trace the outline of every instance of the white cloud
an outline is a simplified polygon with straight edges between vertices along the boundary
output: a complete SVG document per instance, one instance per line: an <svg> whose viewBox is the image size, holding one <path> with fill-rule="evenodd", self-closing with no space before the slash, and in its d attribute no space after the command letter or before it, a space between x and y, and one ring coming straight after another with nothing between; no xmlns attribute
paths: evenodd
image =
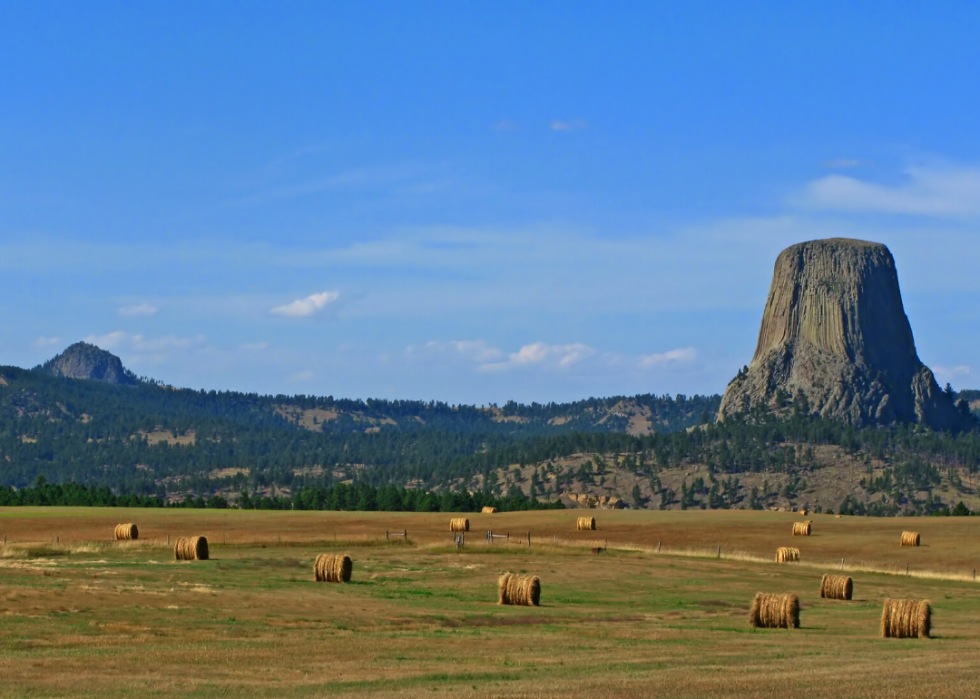
<svg viewBox="0 0 980 699"><path fill-rule="evenodd" d="M574 131L583 130L588 127L585 121L575 119L577 120L564 121L562 120L556 120L552 121L550 128L555 131Z"/></svg>
<svg viewBox="0 0 980 699"><path fill-rule="evenodd" d="M34 340L33 345L39 348L46 348L57 344L62 340L58 337L48 337L40 336Z"/></svg>
<svg viewBox="0 0 980 699"><path fill-rule="evenodd" d="M943 169L920 167L907 169L907 182L892 186L868 182L844 175L832 175L810 182L798 202L806 207L823 210L947 217L968 217L980 215L980 168Z"/></svg>
<svg viewBox="0 0 980 699"><path fill-rule="evenodd" d="M336 291L326 291L317 293L304 298L296 300L284 305L273 308L270 312L275 315L292 318L306 318L319 314L338 301L340 294Z"/></svg>
<svg viewBox="0 0 980 699"><path fill-rule="evenodd" d="M124 306L118 309L119 315L126 316L151 316L156 314L159 309L151 304L145 303L140 304Z"/></svg>
<svg viewBox="0 0 980 699"><path fill-rule="evenodd" d="M687 347L670 350L665 352L646 355L641 356L640 361L641 366L646 367L659 367L675 363L684 363L693 361L697 355L695 347Z"/></svg>
<svg viewBox="0 0 980 699"><path fill-rule="evenodd" d="M506 361L482 363L480 369L486 371L493 371L519 367L525 367L535 365L561 369L568 369L582 361L596 355L597 351L593 348L581 343L562 345L553 345L538 341L534 343L522 346L517 352L511 353Z"/></svg>
<svg viewBox="0 0 980 699"><path fill-rule="evenodd" d="M258 342L256 343L245 343L241 345L241 349L252 351L259 351L267 349L270 345L266 342Z"/></svg>
<svg viewBox="0 0 980 699"><path fill-rule="evenodd" d="M289 381L294 382L300 382L309 381L315 378L315 372L308 370L304 370L294 374L289 377Z"/></svg>

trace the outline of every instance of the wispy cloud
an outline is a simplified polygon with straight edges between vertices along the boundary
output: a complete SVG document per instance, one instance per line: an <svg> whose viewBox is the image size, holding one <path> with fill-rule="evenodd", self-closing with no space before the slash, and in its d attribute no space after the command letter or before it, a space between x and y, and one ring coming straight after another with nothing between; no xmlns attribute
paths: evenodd
<svg viewBox="0 0 980 699"><path fill-rule="evenodd" d="M931 368L936 375L948 380L958 377L969 375L971 370L969 365L960 365L949 367L950 366L934 365Z"/></svg>
<svg viewBox="0 0 980 699"><path fill-rule="evenodd" d="M510 120L504 119L490 126L491 129L497 131L516 131L520 130L520 124Z"/></svg>
<svg viewBox="0 0 980 699"><path fill-rule="evenodd" d="M821 164L825 167L830 168L836 168L840 169L853 168L865 166L872 166L876 165L873 161L857 159L841 158L826 160Z"/></svg>
<svg viewBox="0 0 980 699"><path fill-rule="evenodd" d="M61 342L61 337L46 337L42 336L34 339L33 345L38 348L47 348L57 344Z"/></svg>
<svg viewBox="0 0 980 699"><path fill-rule="evenodd" d="M315 372L308 370L303 370L305 371L300 371L293 374L289 377L289 381L294 382L304 382L309 381L315 378Z"/></svg>
<svg viewBox="0 0 980 699"><path fill-rule="evenodd" d="M187 337L166 336L155 338L149 338L141 334L132 334L118 330L102 335L90 335L84 338L85 342L95 345L103 349L125 349L139 353L160 353L175 350L185 350L203 345L206 338L202 335Z"/></svg>
<svg viewBox="0 0 980 699"><path fill-rule="evenodd" d="M662 353L649 354L641 356L640 361L641 366L646 367L661 367L675 363L689 363L696 359L697 353L695 347L687 347L670 350Z"/></svg>
<svg viewBox="0 0 980 699"><path fill-rule="evenodd" d="M504 353L499 349L490 345L483 340L444 341L430 341L422 348L408 347L409 354L417 354L420 348L429 353L450 353L466 360L479 363L498 361L504 357Z"/></svg>
<svg viewBox="0 0 980 699"><path fill-rule="evenodd" d="M552 130L566 132L583 130L587 128L587 122L578 119L566 121L564 120L555 120L551 122L550 127Z"/></svg>
<svg viewBox="0 0 980 699"><path fill-rule="evenodd" d="M340 295L338 291L326 291L317 293L304 298L295 300L287 304L270 309L271 314L289 318L309 318L320 314L339 301Z"/></svg>
<svg viewBox="0 0 980 699"><path fill-rule="evenodd" d="M250 351L259 351L267 349L270 345L266 342L258 342L256 343L245 343L241 345L242 349Z"/></svg>
<svg viewBox="0 0 980 699"><path fill-rule="evenodd" d="M945 217L970 217L980 215L980 168L942 169L915 167L907 170L905 183L897 185L878 184L843 175L832 175L811 182L798 200L805 207L824 210Z"/></svg>
<svg viewBox="0 0 980 699"><path fill-rule="evenodd" d="M335 190L393 188L424 185L435 177L437 179L445 175L445 167L440 165L407 163L389 165L360 167L328 176L276 186L238 200L237 204L254 204L301 197Z"/></svg>
<svg viewBox="0 0 980 699"><path fill-rule="evenodd" d="M141 303L143 304L129 305L120 307L118 310L119 315L126 316L154 316L159 310L157 307L147 303Z"/></svg>

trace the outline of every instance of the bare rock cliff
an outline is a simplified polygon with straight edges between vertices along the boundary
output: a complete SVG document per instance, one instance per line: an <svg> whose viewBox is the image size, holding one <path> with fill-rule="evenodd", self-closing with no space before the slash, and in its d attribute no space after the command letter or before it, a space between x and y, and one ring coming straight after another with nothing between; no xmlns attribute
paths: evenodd
<svg viewBox="0 0 980 699"><path fill-rule="evenodd" d="M747 410L760 402L778 409L777 400L805 395L811 412L857 425L882 425L899 421L925 424L935 429L960 429L972 425L970 417L954 405L952 398L940 389L930 369L922 364L917 356L912 331L903 307L894 260L888 248L882 244L846 239L825 239L798 244L785 249L778 257L752 363L728 385L720 407L720 418Z"/></svg>
<svg viewBox="0 0 980 699"><path fill-rule="evenodd" d="M138 382L131 372L126 370L118 357L93 345L83 342L77 342L69 347L63 352L37 368L43 372L59 377L67 378L93 380L116 385L136 385Z"/></svg>

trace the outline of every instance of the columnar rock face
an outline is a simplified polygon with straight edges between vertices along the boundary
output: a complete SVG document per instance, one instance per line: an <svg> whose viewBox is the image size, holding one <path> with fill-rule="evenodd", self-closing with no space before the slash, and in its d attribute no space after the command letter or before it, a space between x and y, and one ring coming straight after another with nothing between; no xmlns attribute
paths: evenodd
<svg viewBox="0 0 980 699"><path fill-rule="evenodd" d="M955 407L952 398L940 389L930 369L919 361L910 325L903 307L894 260L886 245L849 239L827 239L791 245L778 256L756 350L751 364L728 385L719 410L720 419L762 403L773 406L785 397L802 402L801 392L805 393L810 412L860 425L888 424L899 421L925 424L935 429L959 429L970 424L971 417Z"/></svg>

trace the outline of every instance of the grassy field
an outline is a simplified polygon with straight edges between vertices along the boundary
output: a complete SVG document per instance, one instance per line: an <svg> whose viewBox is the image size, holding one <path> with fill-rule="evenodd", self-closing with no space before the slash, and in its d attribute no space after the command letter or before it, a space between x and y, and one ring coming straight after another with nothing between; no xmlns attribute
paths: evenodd
<svg viewBox="0 0 980 699"><path fill-rule="evenodd" d="M813 537L791 537L792 514L757 512L596 512L599 530L574 532L575 511L474 515L464 550L454 548L447 515L412 514L0 508L0 613L0 696L229 696L426 695L538 697L562 696L969 697L980 695L980 589L972 574L980 564L980 518L882 519L815 516ZM885 597L929 598L934 607L934 639L924 640L879 639L880 606ZM747 610L756 591L797 592L802 606L800 630L754 630L747 625ZM536 573L542 580L541 608L496 606L496 578L504 571ZM312 562L319 552L348 552L355 561L350 585L313 583ZM208 536L213 560L175 563L166 538L194 534ZM856 583L852 602L821 600L818 594L821 573L840 571L841 561ZM140 542L111 543L112 525L132 520L140 526ZM801 548L801 564L770 563L777 545ZM897 544L903 528L922 532L922 547L904 549ZM486 529L512 535L510 541L486 547ZM408 529L409 540L385 541L384 529Z"/></svg>

